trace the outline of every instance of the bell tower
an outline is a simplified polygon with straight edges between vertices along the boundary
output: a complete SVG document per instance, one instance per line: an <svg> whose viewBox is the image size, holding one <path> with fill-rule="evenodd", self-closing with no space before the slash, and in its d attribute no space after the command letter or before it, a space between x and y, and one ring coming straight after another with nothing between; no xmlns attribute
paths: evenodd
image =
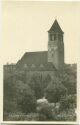
<svg viewBox="0 0 80 125"><path fill-rule="evenodd" d="M64 50L63 35L64 33L60 27L57 21L58 20L55 20L52 26L48 32L48 62L52 62L53 64L56 68L57 69L59 70L62 69L62 68L64 64Z"/></svg>

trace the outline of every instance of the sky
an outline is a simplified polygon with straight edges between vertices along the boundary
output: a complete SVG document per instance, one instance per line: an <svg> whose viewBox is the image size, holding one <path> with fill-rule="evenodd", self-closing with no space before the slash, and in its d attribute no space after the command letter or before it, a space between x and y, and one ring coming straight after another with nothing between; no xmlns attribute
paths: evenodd
<svg viewBox="0 0 80 125"><path fill-rule="evenodd" d="M0 56L3 63L3 64L10 63L15 63L23 56L25 52L38 51L43 51L48 50L48 31L52 25L56 18L60 26L64 32L64 39L65 59L65 63L76 63L77 61L77 48L80 36L80 12L80 2L36 2L31 2L23 1L25 2L19 1L4 1L2 4L2 42L0 48L1 54Z"/></svg>

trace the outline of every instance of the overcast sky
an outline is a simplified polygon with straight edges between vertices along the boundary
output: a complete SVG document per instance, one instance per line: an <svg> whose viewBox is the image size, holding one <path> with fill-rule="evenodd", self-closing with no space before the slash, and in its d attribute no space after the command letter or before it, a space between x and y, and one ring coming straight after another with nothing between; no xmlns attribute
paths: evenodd
<svg viewBox="0 0 80 125"><path fill-rule="evenodd" d="M77 2L3 2L2 11L2 21L3 25L2 30L2 34L3 38L2 43L0 47L1 55L1 59L5 65L8 61L8 63L15 63L22 57L25 52L34 51L43 51L49 49L47 48L48 40L48 35L47 31L49 30L53 23L56 18L61 27L64 32L64 36L65 54L65 62L68 63L74 63L76 62L77 44L80 33L80 1L79 3Z"/></svg>

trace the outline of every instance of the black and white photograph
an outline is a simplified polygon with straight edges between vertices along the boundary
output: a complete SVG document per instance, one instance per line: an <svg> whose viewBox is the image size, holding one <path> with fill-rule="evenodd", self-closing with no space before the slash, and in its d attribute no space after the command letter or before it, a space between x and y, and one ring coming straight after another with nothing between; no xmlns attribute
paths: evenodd
<svg viewBox="0 0 80 125"><path fill-rule="evenodd" d="M2 49L3 73L3 121L33 121L38 122L42 121L46 122L47 121L52 122L57 121L64 122L68 121L72 122L76 122L77 118L77 55L76 57L77 51L77 42L79 35L79 31L80 15L79 16L80 8L80 2L64 2L55 1L57 2L41 1L18 1L12 0L14 1L2 1L2 12L3 30L2 34L3 38L3 42L2 45L4 49Z"/></svg>

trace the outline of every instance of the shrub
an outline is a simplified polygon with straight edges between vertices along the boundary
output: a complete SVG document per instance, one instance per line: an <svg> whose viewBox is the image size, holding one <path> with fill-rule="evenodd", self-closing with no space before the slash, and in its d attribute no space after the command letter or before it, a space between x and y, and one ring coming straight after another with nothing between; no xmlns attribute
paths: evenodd
<svg viewBox="0 0 80 125"><path fill-rule="evenodd" d="M76 96L74 95L68 95L65 97L61 97L60 102L60 109L63 110L67 110L71 108L74 108L72 109L76 108Z"/></svg>
<svg viewBox="0 0 80 125"><path fill-rule="evenodd" d="M39 119L39 120L43 120L41 121L46 120L51 120L52 118L52 108L48 103L44 103L38 107Z"/></svg>
<svg viewBox="0 0 80 125"><path fill-rule="evenodd" d="M26 115L25 120L32 121L39 121L39 114L37 113L30 113Z"/></svg>
<svg viewBox="0 0 80 125"><path fill-rule="evenodd" d="M70 109L68 112L64 111L60 112L57 116L56 114L55 120L58 121L75 121L76 120L76 116L75 111Z"/></svg>

